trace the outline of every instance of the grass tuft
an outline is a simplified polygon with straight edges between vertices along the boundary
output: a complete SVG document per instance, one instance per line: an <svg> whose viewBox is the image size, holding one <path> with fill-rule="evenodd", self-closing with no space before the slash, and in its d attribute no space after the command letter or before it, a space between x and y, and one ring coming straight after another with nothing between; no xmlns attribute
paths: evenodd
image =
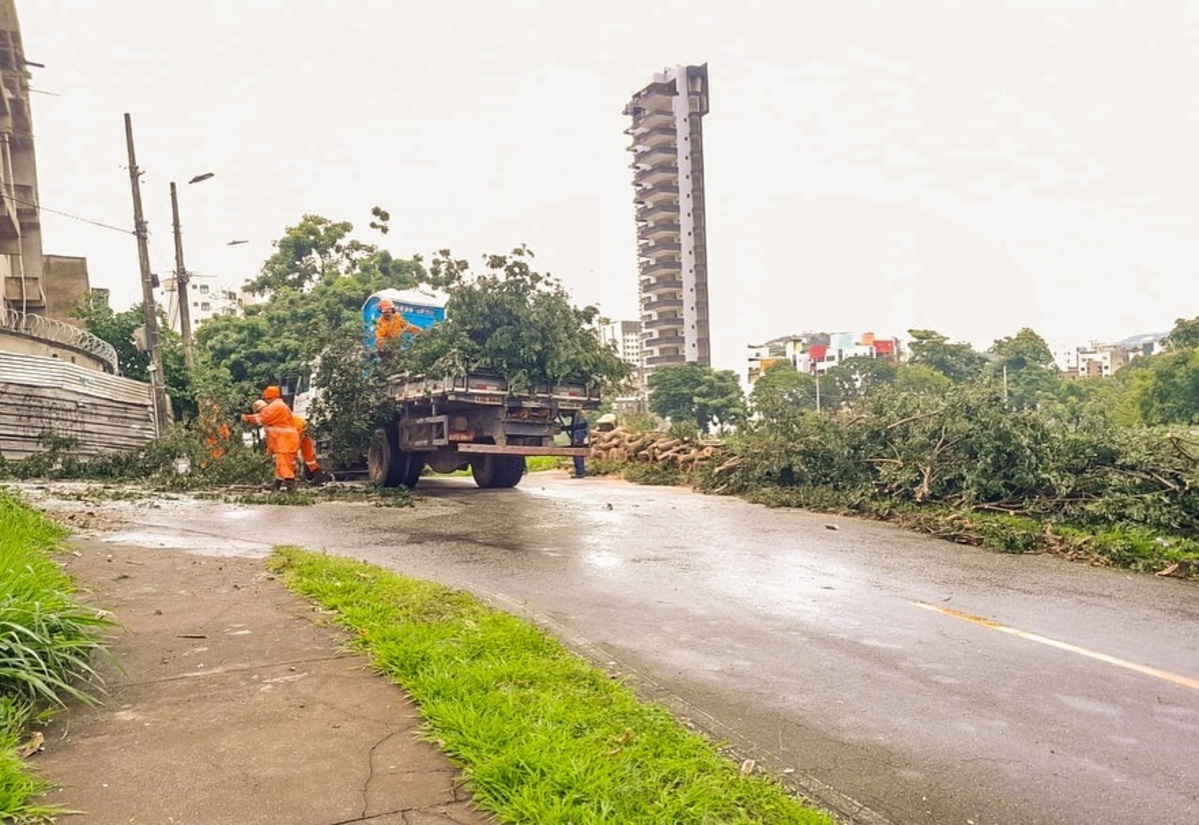
<svg viewBox="0 0 1199 825"><path fill-rule="evenodd" d="M47 789L47 783L30 773L19 750L25 730L36 719L38 705L62 705L68 697L89 703L102 686L90 663L93 653L101 647L100 633L113 624L107 616L76 605L72 581L50 556L66 532L0 489L0 623L0 820L7 822L51 822L54 815L65 812L59 807L36 804L33 800Z"/></svg>
<svg viewBox="0 0 1199 825"><path fill-rule="evenodd" d="M546 633L514 617L487 607L468 594L390 573L368 565L291 548L279 548L269 563L289 587L335 612L339 623L354 633L354 647L370 656L375 665L412 695L426 719L423 734L460 764L473 785L474 804L508 822L649 825L664 823L780 823L832 825L832 818L803 806L773 779L757 774L746 776L708 740L680 725L666 709L640 702L632 690L572 654Z"/></svg>

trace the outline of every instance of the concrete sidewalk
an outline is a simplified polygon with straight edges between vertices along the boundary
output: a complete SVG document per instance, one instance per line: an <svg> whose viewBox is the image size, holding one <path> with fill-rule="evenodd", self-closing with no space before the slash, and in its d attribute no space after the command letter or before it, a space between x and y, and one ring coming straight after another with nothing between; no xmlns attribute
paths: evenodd
<svg viewBox="0 0 1199 825"><path fill-rule="evenodd" d="M421 720L417 708L399 688L373 673L362 658L342 652L343 633L313 623L322 616L266 573L260 560L206 556L125 546L76 537L65 565L79 583L93 591L88 601L112 611L121 625L110 648L123 671L106 659L99 662L109 691L102 708L73 705L47 729L44 750L32 760L46 778L63 786L45 798L84 813L63 821L196 825L211 823L326 825L365 822L381 825L482 825L492 821L471 807L454 766L433 746L415 739Z"/></svg>

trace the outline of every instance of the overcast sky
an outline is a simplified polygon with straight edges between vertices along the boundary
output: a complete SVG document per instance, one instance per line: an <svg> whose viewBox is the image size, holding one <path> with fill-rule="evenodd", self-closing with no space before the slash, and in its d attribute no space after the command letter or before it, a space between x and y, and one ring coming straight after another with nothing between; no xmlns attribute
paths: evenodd
<svg viewBox="0 0 1199 825"><path fill-rule="evenodd" d="M581 303L596 303L613 318L637 317L635 235L624 103L667 64L709 63L712 110L704 122L714 366L744 371L747 344L793 332L854 330L888 336L927 326L980 347L1028 325L1052 341L1083 343L1169 329L1176 317L1199 316L1199 1L895 0L891 2L706 0L261 1L17 0L27 57L46 66L32 71L42 206L122 227L132 224L122 115L132 113L155 271L174 268L167 183L212 170L214 179L180 190L188 269L239 283L254 273L284 229L307 211L353 222L367 240L370 207L388 208L394 229L381 242L400 256L447 247L470 259L526 242ZM42 216L46 252L88 256L93 286L109 287L119 309L141 299L134 237L48 213Z"/></svg>

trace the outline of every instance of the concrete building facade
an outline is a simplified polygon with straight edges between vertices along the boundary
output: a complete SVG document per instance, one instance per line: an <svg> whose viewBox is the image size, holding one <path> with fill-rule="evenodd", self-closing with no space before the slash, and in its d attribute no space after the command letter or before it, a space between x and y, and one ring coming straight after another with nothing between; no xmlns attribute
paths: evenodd
<svg viewBox="0 0 1199 825"><path fill-rule="evenodd" d="M3 282L2 296L4 309L52 318L70 324L82 326L70 313L75 304L89 292L86 260L82 258L43 256L37 173L30 99L30 77L14 0L0 0L0 276Z"/></svg>
<svg viewBox="0 0 1199 825"><path fill-rule="evenodd" d="M690 362L710 365L710 346L702 117L709 112L708 73L706 66L676 66L655 75L652 82L634 95L623 111L632 121L626 132L631 139L632 162L639 265L639 298L641 313L643 365L646 377L662 365Z"/></svg>
<svg viewBox="0 0 1199 825"><path fill-rule="evenodd" d="M188 287L191 326L194 331L204 322L214 317L229 315L241 315L247 300L241 290L223 283L215 276L189 272ZM170 276L162 281L162 301L171 329L178 333L181 329L176 277Z"/></svg>
<svg viewBox="0 0 1199 825"><path fill-rule="evenodd" d="M607 323L600 327L600 338L602 343L613 348L620 359L635 370L640 369L642 359L641 336L641 323L626 320Z"/></svg>

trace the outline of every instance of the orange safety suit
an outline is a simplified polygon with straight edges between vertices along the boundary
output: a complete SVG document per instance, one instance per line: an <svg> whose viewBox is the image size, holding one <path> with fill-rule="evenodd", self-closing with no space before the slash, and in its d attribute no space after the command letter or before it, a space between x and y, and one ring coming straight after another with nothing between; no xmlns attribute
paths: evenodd
<svg viewBox="0 0 1199 825"><path fill-rule="evenodd" d="M316 458L315 442L307 433L307 422L305 418L297 414L293 414L293 422L299 435L300 454L309 472L314 474L320 471L320 466Z"/></svg>
<svg viewBox="0 0 1199 825"><path fill-rule="evenodd" d="M384 313L377 319L375 329L376 347L381 350L386 342L392 338L396 338L406 332L414 334L420 332L420 328L406 320L398 311L392 314Z"/></svg>
<svg viewBox="0 0 1199 825"><path fill-rule="evenodd" d="M300 447L300 439L290 408L281 398L274 398L260 413L242 415L243 421L265 428L267 450L275 457L275 479L281 481L294 480L296 457Z"/></svg>

